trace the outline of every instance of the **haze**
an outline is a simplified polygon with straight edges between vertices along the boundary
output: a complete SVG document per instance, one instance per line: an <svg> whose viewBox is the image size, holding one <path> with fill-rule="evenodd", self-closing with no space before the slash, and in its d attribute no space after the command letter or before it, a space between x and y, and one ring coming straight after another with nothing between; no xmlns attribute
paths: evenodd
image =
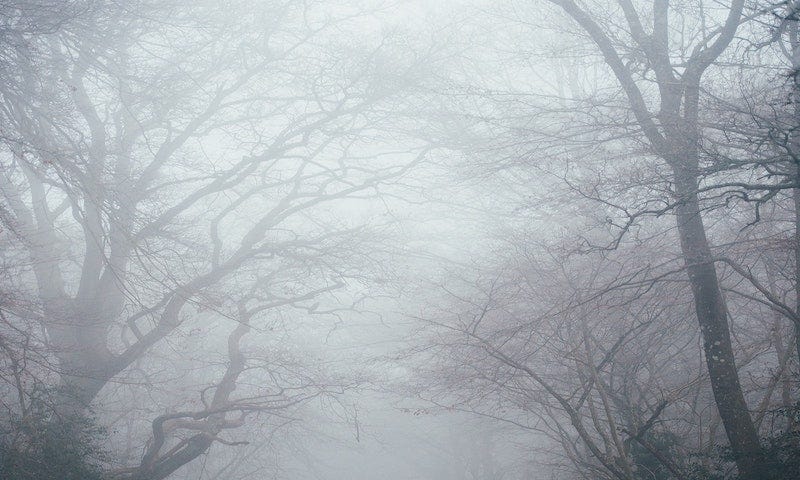
<svg viewBox="0 0 800 480"><path fill-rule="evenodd" d="M0 478L12 480L773 480L800 477L800 2L769 0L440 0L2 0L0 9Z"/></svg>

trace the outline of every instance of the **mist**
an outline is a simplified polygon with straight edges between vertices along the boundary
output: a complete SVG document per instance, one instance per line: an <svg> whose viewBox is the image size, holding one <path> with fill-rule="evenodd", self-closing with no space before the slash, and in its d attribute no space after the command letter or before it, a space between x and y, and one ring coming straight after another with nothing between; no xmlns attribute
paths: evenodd
<svg viewBox="0 0 800 480"><path fill-rule="evenodd" d="M12 480L579 480L773 480L800 477L800 3L740 0L712 3L695 0L229 0L10 0L0 2L0 478Z"/></svg>

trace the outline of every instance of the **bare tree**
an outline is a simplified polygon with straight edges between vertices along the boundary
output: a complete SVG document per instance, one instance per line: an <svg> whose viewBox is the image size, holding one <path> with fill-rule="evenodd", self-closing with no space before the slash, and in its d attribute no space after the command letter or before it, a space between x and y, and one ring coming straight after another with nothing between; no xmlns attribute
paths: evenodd
<svg viewBox="0 0 800 480"><path fill-rule="evenodd" d="M16 324L41 326L40 346L57 376L62 391L57 410L63 414L82 412L122 373L139 364L165 338L181 338L181 330L215 316L239 322L228 338L226 369L201 395L202 409L161 414L152 421L152 437L138 466L117 472L125 478L165 478L209 449L223 430L239 426L254 411L275 411L342 387L295 378L296 383L250 397L236 397L237 380L252 367L239 342L266 311L284 306L319 315L319 297L363 281L372 262L369 248L381 240L369 233L369 226L346 219L353 199L372 199L424 157L426 150L414 143L384 154L377 146L390 140L381 132L386 119L380 109L401 87L411 85L415 59L389 66L382 57L401 44L388 37L357 38L351 33L370 21L361 6L344 6L332 14L325 3L278 1L253 7L249 2L229 3L111 5L101 14L30 37L29 42L41 55L15 59L22 91L7 83L2 94L5 120L2 189L9 217L21 239L8 247L28 258L14 270L33 299L30 308L3 307ZM26 405L24 387L18 405Z"/></svg>
<svg viewBox="0 0 800 480"><path fill-rule="evenodd" d="M612 81L600 80L597 97L559 106L549 103L527 105L565 114L553 127L535 123L537 115L548 116L535 111L530 114L532 127L522 127L512 141L533 146L525 158L535 157L537 149L543 152L553 151L559 158L570 157L570 166L560 168L566 181L570 181L571 169L582 170L591 176L591 166L582 167L575 155L593 151L618 156L627 154L641 157L650 170L618 169L634 176L625 186L624 178L614 178L620 185L617 197L603 195L597 187L586 190L572 184L586 198L601 202L611 213L608 218L609 226L618 228L618 235L609 248L618 248L618 238L634 230L644 217L675 215L677 238L691 287L696 317L703 335L704 355L717 407L742 478L756 478L767 473L762 448L741 384L728 322L730 310L723 295L716 264L718 259L713 250L704 222L706 179L702 163L704 156L703 94L709 72L735 41L741 23L760 17L771 7L755 7L746 13L744 1L735 1L723 10L706 8L700 3L660 1L648 6L624 0L603 4L565 0L553 0L550 4L569 20L569 24L557 24L564 32L587 42L592 53L587 53L586 45L573 47L582 54L599 58Z"/></svg>
<svg viewBox="0 0 800 480"><path fill-rule="evenodd" d="M565 257L536 246L522 243L517 237L503 268L475 273L475 281L465 277L446 279L444 287L449 294L450 302L432 310L422 319L428 342L411 350L425 359L416 364L423 397L447 409L468 411L527 431L542 450L541 457L574 474L590 477L626 479L651 478L689 478L698 452L718 442L713 415L703 410L711 394L707 376L700 371L698 336L680 327L691 305L677 300L688 294L688 285L676 276L681 270L667 250L638 251L626 245L612 258ZM663 260L672 272L670 281L653 281L651 275L656 267L642 260Z"/></svg>

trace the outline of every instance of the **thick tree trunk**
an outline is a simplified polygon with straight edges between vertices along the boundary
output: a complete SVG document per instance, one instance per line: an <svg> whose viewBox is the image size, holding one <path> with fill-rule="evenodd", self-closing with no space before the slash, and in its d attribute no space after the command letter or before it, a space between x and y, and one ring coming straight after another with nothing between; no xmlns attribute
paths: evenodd
<svg viewBox="0 0 800 480"><path fill-rule="evenodd" d="M705 357L715 401L738 467L740 478L750 480L767 478L758 435L750 415L741 387L731 342L726 305L720 289L714 261L701 215L697 193L697 179L690 169L674 167L676 192L679 202L676 212L677 223L681 246L692 290L696 313L702 335Z"/></svg>
<svg viewBox="0 0 800 480"><path fill-rule="evenodd" d="M65 297L50 299L46 304L47 331L53 350L59 361L60 391L57 408L63 413L79 415L87 411L92 401L113 375L111 368L114 356L107 346L108 321L97 309L80 301Z"/></svg>

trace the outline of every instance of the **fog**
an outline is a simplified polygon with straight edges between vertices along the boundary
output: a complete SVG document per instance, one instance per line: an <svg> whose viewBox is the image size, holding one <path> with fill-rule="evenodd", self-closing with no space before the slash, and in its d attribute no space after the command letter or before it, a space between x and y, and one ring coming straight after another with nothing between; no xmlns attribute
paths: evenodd
<svg viewBox="0 0 800 480"><path fill-rule="evenodd" d="M770 480L800 478L800 3L795 1L605 0L3 0L0 11L0 478L87 480L552 480Z"/></svg>

